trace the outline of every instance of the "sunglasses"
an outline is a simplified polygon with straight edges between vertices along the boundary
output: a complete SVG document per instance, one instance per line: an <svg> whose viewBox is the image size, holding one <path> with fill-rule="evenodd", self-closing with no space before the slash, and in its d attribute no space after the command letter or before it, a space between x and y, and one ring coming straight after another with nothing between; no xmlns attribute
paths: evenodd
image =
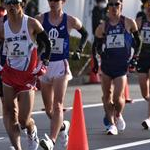
<svg viewBox="0 0 150 150"><path fill-rule="evenodd" d="M62 1L60 0L47 0L50 2L54 1L55 2Z"/></svg>
<svg viewBox="0 0 150 150"><path fill-rule="evenodd" d="M117 7L121 4L118 2L114 3L108 3L108 6L113 7Z"/></svg>

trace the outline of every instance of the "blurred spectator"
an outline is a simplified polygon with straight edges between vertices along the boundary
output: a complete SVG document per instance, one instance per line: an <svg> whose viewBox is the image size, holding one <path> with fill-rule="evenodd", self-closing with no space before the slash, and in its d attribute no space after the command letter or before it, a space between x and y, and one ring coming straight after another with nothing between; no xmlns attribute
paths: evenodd
<svg viewBox="0 0 150 150"><path fill-rule="evenodd" d="M95 33L95 31L97 27L100 23L101 22L103 21L101 20L105 20L107 12L107 5L106 0L95 0L96 2L96 7L95 5L92 11L92 26L93 36Z"/></svg>
<svg viewBox="0 0 150 150"><path fill-rule="evenodd" d="M31 0L30 0L26 6L25 13L26 14L32 17L36 17L34 16L38 14L38 6L37 8L38 4L37 6L37 1L33 0L35 1Z"/></svg>
<svg viewBox="0 0 150 150"><path fill-rule="evenodd" d="M94 41L92 45L92 56L97 56L96 55L96 48L95 35L95 31L99 24L102 23L103 20L106 20L107 16L107 0L95 0L96 4L93 9L92 12L92 30L94 37ZM93 61L96 61L98 60L94 57L93 57ZM97 71L95 73L94 69L93 71L96 75ZM97 70L98 70L99 66L97 66ZM97 64L96 62L94 63ZM90 68L92 69L94 68Z"/></svg>
<svg viewBox="0 0 150 150"><path fill-rule="evenodd" d="M141 10L137 13L136 18L143 17L145 17L144 6L144 4L141 5Z"/></svg>

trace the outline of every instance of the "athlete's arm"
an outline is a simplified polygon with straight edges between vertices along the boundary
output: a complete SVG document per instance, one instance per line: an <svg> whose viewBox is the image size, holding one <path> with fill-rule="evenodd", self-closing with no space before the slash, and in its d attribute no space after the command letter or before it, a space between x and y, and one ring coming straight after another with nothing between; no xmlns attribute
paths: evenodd
<svg viewBox="0 0 150 150"><path fill-rule="evenodd" d="M96 56L96 49L97 51L97 52L100 56L102 53L102 48L104 40L104 28L105 24L103 21L103 23L99 25L96 29L95 34L94 44L96 48L92 50L93 57L95 54Z"/></svg>
<svg viewBox="0 0 150 150"><path fill-rule="evenodd" d="M135 20L139 30L141 27L142 21L142 17L137 17L139 18L135 18L137 19Z"/></svg>
<svg viewBox="0 0 150 150"><path fill-rule="evenodd" d="M84 26L82 25L81 21L77 18L72 16L68 16L68 28L69 30L73 29L77 30L80 34L81 36L78 47L78 52L80 52L80 54L83 50L87 42L88 37L88 33Z"/></svg>
<svg viewBox="0 0 150 150"><path fill-rule="evenodd" d="M1 17L0 20L0 40L2 40L3 42L4 36L4 28L3 17Z"/></svg>
<svg viewBox="0 0 150 150"><path fill-rule="evenodd" d="M39 54L40 52L41 54L43 47L45 51L43 55L44 59L43 62L46 63L49 61L50 57L51 49L51 45L47 34L44 30L42 26L38 20L37 19L33 19L35 20L34 26L36 38L37 43L40 48L39 50Z"/></svg>
<svg viewBox="0 0 150 150"><path fill-rule="evenodd" d="M133 20L132 19L130 23L131 25L131 31L133 35L134 39L134 55L138 56L141 50L142 44L142 40L138 30L138 27L135 21Z"/></svg>
<svg viewBox="0 0 150 150"><path fill-rule="evenodd" d="M97 52L100 56L101 54L101 59L102 57L102 47L104 39L103 35L104 31L104 23L103 23L99 25L96 29L95 33L93 46L92 50L92 54L94 62L94 66L92 70L93 70L94 73L98 73L99 63L98 65Z"/></svg>

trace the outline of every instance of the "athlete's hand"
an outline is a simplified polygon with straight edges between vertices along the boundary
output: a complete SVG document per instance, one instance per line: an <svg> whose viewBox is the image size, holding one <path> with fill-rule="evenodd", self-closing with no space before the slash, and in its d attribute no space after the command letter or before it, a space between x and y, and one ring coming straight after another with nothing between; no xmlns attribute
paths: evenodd
<svg viewBox="0 0 150 150"><path fill-rule="evenodd" d="M32 74L34 74L36 76L41 76L45 74L47 70L47 66L44 65L42 61L40 61L37 66L33 71Z"/></svg>
<svg viewBox="0 0 150 150"><path fill-rule="evenodd" d="M138 58L137 56L132 56L134 57L130 60L129 67L129 72L135 72L136 70Z"/></svg>
<svg viewBox="0 0 150 150"><path fill-rule="evenodd" d="M78 49L73 53L72 58L74 60L80 60L81 56L81 54L82 50Z"/></svg>

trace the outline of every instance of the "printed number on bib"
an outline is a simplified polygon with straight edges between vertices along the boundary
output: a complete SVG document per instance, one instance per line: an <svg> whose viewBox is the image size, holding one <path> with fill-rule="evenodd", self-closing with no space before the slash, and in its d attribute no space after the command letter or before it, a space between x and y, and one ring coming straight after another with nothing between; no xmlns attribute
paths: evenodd
<svg viewBox="0 0 150 150"><path fill-rule="evenodd" d="M24 41L20 42L19 41L15 43L14 42L10 42L6 45L8 45L8 50L9 48L8 53L8 57L26 57L28 53L28 48L26 42L22 42Z"/></svg>
<svg viewBox="0 0 150 150"><path fill-rule="evenodd" d="M146 31L142 30L141 33L142 38L143 42L143 43L148 44L150 44L150 31Z"/></svg>
<svg viewBox="0 0 150 150"><path fill-rule="evenodd" d="M115 34L111 35L107 35L107 44L106 42L107 48L121 48L125 46L124 41L124 34Z"/></svg>
<svg viewBox="0 0 150 150"><path fill-rule="evenodd" d="M51 39L52 49L52 51L51 52L55 54L63 54L63 49L64 39L60 38L56 38L58 39Z"/></svg>

